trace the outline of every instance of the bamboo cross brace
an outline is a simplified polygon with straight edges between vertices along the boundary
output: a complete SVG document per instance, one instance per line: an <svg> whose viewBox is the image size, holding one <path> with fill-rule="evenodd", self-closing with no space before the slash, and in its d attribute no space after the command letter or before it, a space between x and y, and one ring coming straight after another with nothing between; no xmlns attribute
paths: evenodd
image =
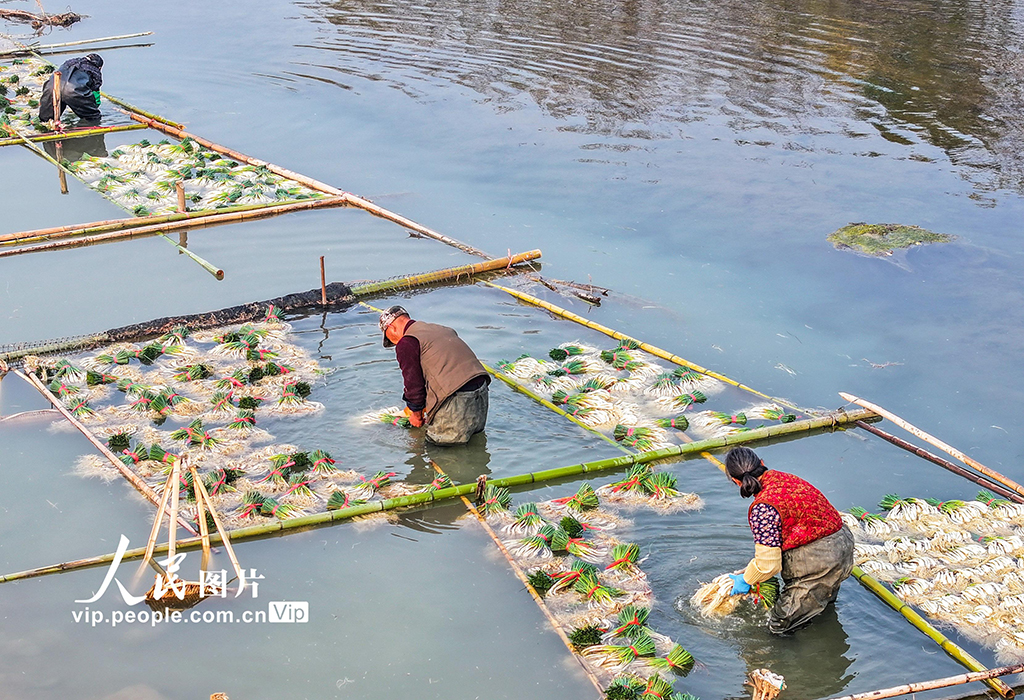
<svg viewBox="0 0 1024 700"><path fill-rule="evenodd" d="M983 681L1001 676L1012 675L1024 672L1024 664L1016 664L1016 665L1004 666L978 672L973 672L927 681L914 682L888 688L854 694L840 697L832 700L878 700L964 684L977 681Z"/></svg>
<svg viewBox="0 0 1024 700"><path fill-rule="evenodd" d="M272 206L255 206L251 209L237 210L230 213L221 213L214 211L202 212L200 216L190 217L186 214L169 215L174 218L166 222L136 226L129 225L113 227L108 232L67 240L62 240L9 250L0 251L0 258L30 253L80 247L155 235L176 230L200 228L278 215L289 212L325 207L344 206L344 201L339 198L324 198L276 204Z"/></svg>
<svg viewBox="0 0 1024 700"><path fill-rule="evenodd" d="M938 644L948 655L970 671L983 672L989 670L966 651L957 645L936 629L925 619L858 566L854 566L852 572L855 579L890 607L900 613L916 628ZM1014 691L1004 682L994 677L983 681L1005 699L1014 697Z"/></svg>
<svg viewBox="0 0 1024 700"><path fill-rule="evenodd" d="M787 401L758 391L726 376L708 369L669 352L597 323L593 322L574 313L526 293L508 288L485 280L483 284L502 291L528 304L542 308L556 315L602 333L618 340L627 340L637 343L640 349L650 354L678 365L686 367L745 391L801 412L812 413L806 409L802 409Z"/></svg>
<svg viewBox="0 0 1024 700"><path fill-rule="evenodd" d="M602 471L626 469L634 465L669 459L686 459L703 452L737 445L757 443L779 438L794 437L842 430L859 420L878 420L878 415L866 410L847 412L841 410L821 417L799 420L792 423L768 426L744 432L636 454L625 454L621 456L490 480L492 485L508 488L561 479L573 478ZM271 536L299 531L312 527L331 524L360 516L402 508L426 505L473 493L477 487L474 482L426 493L413 494L322 513L318 513L222 532L234 540ZM113 553L57 564L0 576L0 583L107 564L113 559ZM178 541L179 549L194 548L201 545L200 537ZM133 559L142 555L146 549L138 548L125 552L124 559ZM220 541L220 535L211 535L211 542Z"/></svg>
<svg viewBox="0 0 1024 700"><path fill-rule="evenodd" d="M593 672L577 654L566 633L520 567L515 561L505 546L486 520L466 496L459 496L467 510L473 515L489 536L507 561L514 574L523 584L574 659L578 661L583 671L599 693L603 695L604 690ZM430 459L430 463L438 474L445 475L441 467Z"/></svg>
<svg viewBox="0 0 1024 700"><path fill-rule="evenodd" d="M33 376L25 374L19 370L13 370L14 374L33 386L37 391L50 401L53 406L97 448L118 471L126 479L141 493L154 504L158 504L158 498L154 490L125 465L75 417ZM196 532L186 521L178 520L182 527L192 534Z"/></svg>
<svg viewBox="0 0 1024 700"><path fill-rule="evenodd" d="M225 275L223 269L218 268L193 252L167 236L161 233L160 236L178 249L179 253L184 254L203 268L218 280L223 280Z"/></svg>
<svg viewBox="0 0 1024 700"><path fill-rule="evenodd" d="M174 230L180 228L201 227L225 221L244 220L239 218L227 218L228 214L267 210L275 210L287 207L284 211L296 210L296 203L306 208L334 206L345 206L344 202L335 197L295 202L276 202L230 206L217 209L118 219L4 234L0 234L0 245L6 246L58 240L78 236L84 236L132 229L147 234ZM24 251L45 250L53 248L33 248ZM216 221L206 221L207 217L218 217Z"/></svg>
<svg viewBox="0 0 1024 700"><path fill-rule="evenodd" d="M1005 486L1020 495L1024 496L1024 487L1016 482L989 468L960 451L896 415L873 403L844 392L838 392L844 400L858 405L882 416L921 439L944 451L989 478Z"/></svg>
<svg viewBox="0 0 1024 700"><path fill-rule="evenodd" d="M22 45L23 48L13 50L9 50L0 52L0 57L43 51L57 48L61 48L102 42L135 38L153 35L152 31L143 32L92 39L80 40L47 45L36 45L32 46Z"/></svg>

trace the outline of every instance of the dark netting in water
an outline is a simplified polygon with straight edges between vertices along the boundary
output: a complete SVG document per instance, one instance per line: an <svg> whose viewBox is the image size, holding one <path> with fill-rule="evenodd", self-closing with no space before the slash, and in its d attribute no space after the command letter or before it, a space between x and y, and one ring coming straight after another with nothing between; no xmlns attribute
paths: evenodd
<svg viewBox="0 0 1024 700"><path fill-rule="evenodd" d="M266 318L270 308L274 307L280 312L297 312L312 308L337 310L352 305L354 297L349 284L337 282L326 285L327 306L322 305L321 290L316 289L301 293L290 294L268 300L249 303L203 313L160 318L109 330L101 333L61 338L38 342L17 343L0 346L0 359L16 366L25 355L42 355L74 352L93 348L114 342L138 342L157 337L180 326L185 326L192 330L208 329L240 323L260 321Z"/></svg>

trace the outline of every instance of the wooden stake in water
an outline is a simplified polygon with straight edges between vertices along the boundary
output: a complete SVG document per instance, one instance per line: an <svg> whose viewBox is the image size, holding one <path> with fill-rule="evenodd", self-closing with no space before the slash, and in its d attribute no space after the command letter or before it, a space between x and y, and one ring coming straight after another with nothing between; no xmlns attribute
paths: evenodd
<svg viewBox="0 0 1024 700"><path fill-rule="evenodd" d="M185 194L182 181L175 181L175 186L177 198L177 211L180 213L186 213L186 207Z"/></svg>
<svg viewBox="0 0 1024 700"><path fill-rule="evenodd" d="M320 265L321 287L321 302L323 306L327 305L326 287L325 274L325 260L324 256L320 256Z"/></svg>
<svg viewBox="0 0 1024 700"><path fill-rule="evenodd" d="M54 131L62 131L62 126L60 122L61 111L61 80L62 76L59 70L53 73L54 81L53 79L52 97L53 113Z"/></svg>
<svg viewBox="0 0 1024 700"><path fill-rule="evenodd" d="M60 168L59 167L58 172L61 194L66 195L69 193L66 176L64 169ZM59 140L55 145L55 150L56 160L59 162L63 162L63 148L62 144Z"/></svg>

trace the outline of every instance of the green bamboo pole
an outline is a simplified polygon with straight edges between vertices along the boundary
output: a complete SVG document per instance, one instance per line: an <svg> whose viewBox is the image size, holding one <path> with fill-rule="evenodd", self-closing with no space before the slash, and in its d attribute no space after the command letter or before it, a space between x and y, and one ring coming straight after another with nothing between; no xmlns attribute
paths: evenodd
<svg viewBox="0 0 1024 700"><path fill-rule="evenodd" d="M631 454L633 453L618 442L597 430L587 425L563 409L516 382L502 373L495 370L486 364L481 363L490 374L505 383L513 389L527 396L546 408L566 418L572 422L615 446L624 452Z"/></svg>
<svg viewBox="0 0 1024 700"><path fill-rule="evenodd" d="M967 652L947 638L920 615L858 566L853 566L852 574L861 584L893 609L905 617L910 623L940 646L946 653L963 666L972 671L979 672L989 670ZM1014 691L1000 679L988 679L983 682L1005 698L1014 698Z"/></svg>
<svg viewBox="0 0 1024 700"><path fill-rule="evenodd" d="M218 268L188 249L176 242L165 234L160 234L161 239L162 238L178 249L179 252L184 254L202 267L218 280L223 280L225 275L224 271Z"/></svg>
<svg viewBox="0 0 1024 700"><path fill-rule="evenodd" d="M376 282L369 282L350 285L353 296L366 296L403 289L422 286L446 279L457 278L461 276L471 276L482 272L495 271L532 261L541 257L541 250L534 250L499 259L490 259L483 262L454 267L435 272L431 272Z"/></svg>
<svg viewBox="0 0 1024 700"><path fill-rule="evenodd" d="M26 137L33 142L41 142L58 141L110 133L143 129L149 128L142 124L127 124L114 126L71 130L65 132L44 134ZM21 144L21 140L16 138L0 139L0 147Z"/></svg>
<svg viewBox="0 0 1024 700"><path fill-rule="evenodd" d="M667 351L587 319L574 313L526 293L486 281L485 285L502 291L524 302L544 309L552 313L619 340L628 340L634 342L643 350L653 355L674 363L694 370L745 391L802 412L809 412L783 399L765 394L717 372L710 370Z"/></svg>
<svg viewBox="0 0 1024 700"><path fill-rule="evenodd" d="M683 459L712 450L789 436L803 436L845 428L859 420L871 422L879 420L878 415L865 409L846 411L842 409L821 417L800 420L787 424L774 425L729 435L661 449L507 477L487 480L492 485L509 488L615 469L620 469L664 459ZM231 541L289 533L297 530L339 522L355 517L407 507L425 505L475 493L476 486L475 482L432 492L414 494L321 513L317 513L228 531ZM42 567L0 576L0 583L8 582L76 569L100 566L113 560L112 553L95 557ZM202 546L201 536L177 541L178 550L191 549ZM124 559L139 558L145 554L145 547L126 551ZM166 552L166 545L157 546L156 553ZM220 542L219 535L210 535L211 542Z"/></svg>

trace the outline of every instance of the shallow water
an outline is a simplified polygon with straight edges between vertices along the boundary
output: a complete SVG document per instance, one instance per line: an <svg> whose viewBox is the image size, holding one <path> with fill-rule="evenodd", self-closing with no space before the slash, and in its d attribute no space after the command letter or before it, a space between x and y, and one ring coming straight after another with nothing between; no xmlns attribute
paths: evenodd
<svg viewBox="0 0 1024 700"><path fill-rule="evenodd" d="M836 407L840 389L877 401L1019 481L1024 475L1014 420L1024 403L1021 223L1024 219L1022 137L1024 12L1016 2L772 3L637 2L558 5L544 2L445 2L310 3L167 8L96 1L78 26L43 37L44 43L154 29L154 47L105 52L105 89L218 142L352 191L494 254L542 247L548 274L607 286L619 292L597 309L535 290L550 300L800 405ZM239 546L242 558L267 572L267 600L309 599L309 625L263 625L258 631L93 629L69 620L72 602L99 584L101 569L2 586L0 606L10 645L0 664L0 683L9 697L194 697L223 688L233 697L367 697L387 690L418 697L591 696L536 609L478 530L451 526L461 510L454 507L414 513L374 530L342 526ZM470 262L468 256L356 211L330 210L192 232L190 247L228 272L220 283L158 239L0 260L0 343L74 335L172 314L196 312L316 287L321 254L331 280L374 279ZM630 536L651 554L646 566L657 596L654 627L678 640L706 665L676 686L706 698L744 696L743 673L765 665L787 676L791 697L819 697L958 673L956 664L852 581L845 584L835 613L785 641L771 639L751 621L712 626L673 606L701 581L743 564L751 551L740 499L712 465L698 459L671 468L708 505L701 513L666 516L638 513ZM397 367L378 343L373 315L352 310L294 321L302 342L336 370L318 391L328 413L274 426L281 440L321 443L348 465L371 473L386 466L425 481L428 456L465 481L486 470L501 476L610 456L616 449L496 384L488 434L465 450L427 449L409 433L353 424L352 415L400 402ZM70 474L88 443L73 433L48 431L46 422L0 427L0 560L7 571L110 551L122 531L139 545L148 533L147 508L129 487ZM809 478L840 508L872 505L887 492L944 498L974 495L974 486L864 435L826 435L762 448L766 462ZM455 326L485 360L509 359L574 339L610 347L608 340L485 288L472 286L403 297L415 316ZM5 232L119 217L120 210L77 182L61 197L53 171L22 148L0 148L0 229ZM959 236L956 242L874 259L834 250L824 236L851 221L908 223ZM0 389L0 412L43 408L42 401L8 378ZM107 148L154 135L132 132L106 137ZM538 490L530 499L569 494L573 482ZM991 653L963 642L985 664ZM206 653L181 653L198 639Z"/></svg>

